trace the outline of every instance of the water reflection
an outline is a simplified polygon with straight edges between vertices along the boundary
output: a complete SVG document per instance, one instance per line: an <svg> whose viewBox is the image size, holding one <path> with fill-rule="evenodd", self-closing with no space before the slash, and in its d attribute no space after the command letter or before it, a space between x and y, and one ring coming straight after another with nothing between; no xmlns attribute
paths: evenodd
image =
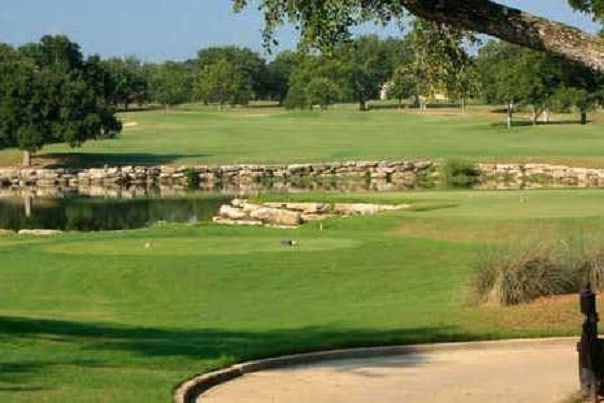
<svg viewBox="0 0 604 403"><path fill-rule="evenodd" d="M180 222L194 223L211 220L218 210L221 204L228 199L224 196L213 196L200 197L119 199L99 198L91 197L35 198L31 196L4 198L0 199L0 228L16 230L36 228L83 231L96 231L140 228L159 221Z"/></svg>

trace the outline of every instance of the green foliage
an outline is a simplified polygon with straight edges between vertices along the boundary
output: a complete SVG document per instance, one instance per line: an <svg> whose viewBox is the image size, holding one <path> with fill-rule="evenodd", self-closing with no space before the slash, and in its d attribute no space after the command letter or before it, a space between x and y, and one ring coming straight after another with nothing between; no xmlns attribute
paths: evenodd
<svg viewBox="0 0 604 403"><path fill-rule="evenodd" d="M278 54L275 59L268 64L266 72L267 76L267 94L269 98L278 100L281 105L287 96L289 89L289 80L291 75L298 63L299 56L295 53L291 51L285 51Z"/></svg>
<svg viewBox="0 0 604 403"><path fill-rule="evenodd" d="M393 21L400 22L403 16L404 7L410 8L425 18L444 19L448 22L467 29L472 29L473 24L478 29L485 29L481 21L473 20L472 15L468 15L465 9L466 15L444 16L439 14L439 8L444 8L429 2L420 2L413 0L374 0L370 1L354 0L327 0L319 2L288 0L263 0L259 8L264 12L264 33L265 44L267 48L276 43L274 35L277 28L286 23L293 23L298 27L301 37L301 44L305 47L315 47L323 50L330 51L338 44L343 43L350 39L353 28L369 21L387 24ZM602 20L604 16L604 0L568 0L569 4L574 8L593 15L597 19ZM478 15L492 10L493 5L489 1L469 3L476 9ZM232 0L234 11L240 11L249 4L250 0ZM466 2L449 1L447 6L450 10L454 10L458 7L468 6ZM514 13L509 13L510 29L514 19ZM506 22L505 16L500 21ZM505 30L501 35L506 36ZM508 36L513 39L513 34Z"/></svg>
<svg viewBox="0 0 604 403"><path fill-rule="evenodd" d="M151 74L151 81L150 85L152 94L151 98L157 102L167 107L183 103L189 101L192 97L191 75L182 64L169 61L155 67Z"/></svg>
<svg viewBox="0 0 604 403"><path fill-rule="evenodd" d="M587 112L596 103L601 86L599 82L601 75L581 65L543 53L537 52L501 42L490 41L480 51L478 57L478 64L483 86L483 93L488 103L505 103L509 109L520 103L527 104L533 106L533 122L546 109L554 107L562 111L575 105L580 111Z"/></svg>
<svg viewBox="0 0 604 403"><path fill-rule="evenodd" d="M198 171L194 168L188 168L184 170L184 174L188 188L193 189L198 189L201 181L200 180L200 176Z"/></svg>
<svg viewBox="0 0 604 403"><path fill-rule="evenodd" d="M359 102L359 107L362 111L367 109L366 104L368 100L378 98L380 87L385 83L392 74L395 67L400 61L392 60L392 53L389 53L388 47L393 45L392 41L388 42L381 41L376 35L370 35L368 36L362 36L350 42L343 45L336 50L334 57L338 63L337 69L340 80L345 82L346 87L350 89L356 101Z"/></svg>
<svg viewBox="0 0 604 403"><path fill-rule="evenodd" d="M322 109L326 109L338 99L339 88L334 82L327 78L323 77L318 77L311 80L308 84L306 92L309 105L317 105Z"/></svg>
<svg viewBox="0 0 604 403"><path fill-rule="evenodd" d="M594 14L595 18L601 20L599 21L604 21L604 0L568 0L569 4L574 8L583 12L588 13Z"/></svg>
<svg viewBox="0 0 604 403"><path fill-rule="evenodd" d="M228 77L226 80L231 88L232 98L230 102L241 103L245 104L250 99L257 99L261 97L265 97L269 92L268 83L269 80L265 61L255 52L248 48L242 48L234 46L226 46L224 47L210 47L199 50L195 64L195 71L198 73L211 66L215 66L218 63L228 68Z"/></svg>
<svg viewBox="0 0 604 403"><path fill-rule="evenodd" d="M113 58L106 61L105 64L112 82L113 90L110 95L112 101L116 106L122 104L127 112L130 103L136 102L141 105L149 100L149 79L140 61L133 57L128 57L123 59Z"/></svg>
<svg viewBox="0 0 604 403"><path fill-rule="evenodd" d="M446 162L442 167L442 171L441 175L445 186L452 188L470 188L480 182L481 172L473 162L456 159L446 161Z"/></svg>
<svg viewBox="0 0 604 403"><path fill-rule="evenodd" d="M86 140L115 136L122 128L114 115L114 111L107 101L108 88L100 84L95 80L107 77L98 62L93 56L85 62L77 45L64 36L44 36L39 43L26 45L18 50L12 50L8 47L4 47L0 61L0 71L5 78L0 85L0 147L16 146L29 152L37 151L47 143L66 142L72 147L79 146Z"/></svg>
<svg viewBox="0 0 604 403"><path fill-rule="evenodd" d="M252 96L251 89L246 86L245 78L240 70L236 69L235 66L225 59L221 59L217 61L206 65L198 73L195 80L194 89L194 95L196 99L202 100L206 103L217 103L221 106L227 102L232 105L241 104L247 104Z"/></svg>

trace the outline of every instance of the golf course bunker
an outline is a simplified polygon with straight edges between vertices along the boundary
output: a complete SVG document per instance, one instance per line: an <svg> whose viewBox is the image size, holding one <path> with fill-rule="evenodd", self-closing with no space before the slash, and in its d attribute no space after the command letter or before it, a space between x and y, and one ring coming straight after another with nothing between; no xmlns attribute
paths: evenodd
<svg viewBox="0 0 604 403"><path fill-rule="evenodd" d="M303 237L292 239L283 237L230 236L223 236L169 237L154 237L135 239L130 238L121 240L117 242L113 239L89 241L79 241L48 246L45 250L52 253L115 256L196 256L213 255L236 255L256 253L294 253L352 248L358 246L359 242L349 239L321 237L317 238Z"/></svg>
<svg viewBox="0 0 604 403"><path fill-rule="evenodd" d="M453 344L429 347L409 354L384 357L330 361L296 367L253 372L208 390L198 398L198 402L209 403L266 403L271 402L306 403L317 402L326 403L347 402L396 403L459 402L484 403L505 402L550 403L559 402L567 398L578 389L577 368L576 338Z"/></svg>

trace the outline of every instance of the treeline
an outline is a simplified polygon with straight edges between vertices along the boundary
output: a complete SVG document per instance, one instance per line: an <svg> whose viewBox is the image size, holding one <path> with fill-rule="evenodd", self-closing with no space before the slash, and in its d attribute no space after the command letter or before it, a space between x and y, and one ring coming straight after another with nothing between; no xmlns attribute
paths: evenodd
<svg viewBox="0 0 604 403"><path fill-rule="evenodd" d="M289 108L326 108L334 102L357 102L360 110L366 110L368 101L382 97L398 100L399 104L423 108L439 99L459 104L463 111L468 100L505 107L510 125L514 111L519 106L532 108L535 122L541 115L547 120L551 111L579 111L584 123L587 112L604 103L604 79L602 75L583 66L557 57L497 41L482 43L472 33L444 25L417 19L403 38L381 39L373 35L360 37L338 47L329 55L283 51L268 63L253 50L232 46L201 49L196 58L182 62L142 65L131 59L113 60L122 70L140 78L147 83L146 101L168 106L188 102L201 102L218 106L244 104L252 100L272 100ZM137 99L137 92L133 87L131 99Z"/></svg>
<svg viewBox="0 0 604 403"><path fill-rule="evenodd" d="M133 57L103 59L96 55L83 57L79 45L64 36L45 36L38 42L16 48L0 43L0 147L19 147L27 152L26 157L47 143L64 141L76 147L87 139L113 136L122 129L115 115L116 110L152 104L168 107L183 103L200 102L221 108L225 105L244 105L253 100L271 100L290 108L325 108L336 102L356 102L361 110L368 110L368 101L383 97L398 100L399 105L423 108L438 100L459 104L463 110L468 100L500 106L508 112L508 125L512 124L513 112L520 106L533 109L533 122L542 117L547 120L551 111L578 111L584 124L589 111L604 103L604 76L577 64L553 56L497 41L480 42L472 33L444 25L416 19L404 37L383 39L374 35L362 36L335 48L331 54L284 51L268 62L253 50L234 46L212 47L199 50L195 58L181 62L144 63Z"/></svg>

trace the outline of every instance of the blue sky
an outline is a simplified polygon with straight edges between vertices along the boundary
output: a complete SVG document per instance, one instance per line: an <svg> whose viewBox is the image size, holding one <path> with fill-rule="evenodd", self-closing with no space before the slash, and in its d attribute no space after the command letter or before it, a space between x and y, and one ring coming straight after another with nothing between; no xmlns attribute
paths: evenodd
<svg viewBox="0 0 604 403"><path fill-rule="evenodd" d="M0 11L0 41L16 45L36 41L44 34L66 34L81 45L85 54L98 53L104 57L134 55L146 61L181 60L194 57L198 49L212 45L235 44L248 47L262 52L260 31L262 18L253 6L239 16L231 12L231 0L10 0L2 0ZM588 17L574 12L568 6L565 0L500 0L500 2L595 32L598 28ZM295 46L296 37L293 29L283 29L279 36L282 48L291 48ZM362 30L379 33L380 29L372 26ZM396 34L396 30L391 28L383 34Z"/></svg>

